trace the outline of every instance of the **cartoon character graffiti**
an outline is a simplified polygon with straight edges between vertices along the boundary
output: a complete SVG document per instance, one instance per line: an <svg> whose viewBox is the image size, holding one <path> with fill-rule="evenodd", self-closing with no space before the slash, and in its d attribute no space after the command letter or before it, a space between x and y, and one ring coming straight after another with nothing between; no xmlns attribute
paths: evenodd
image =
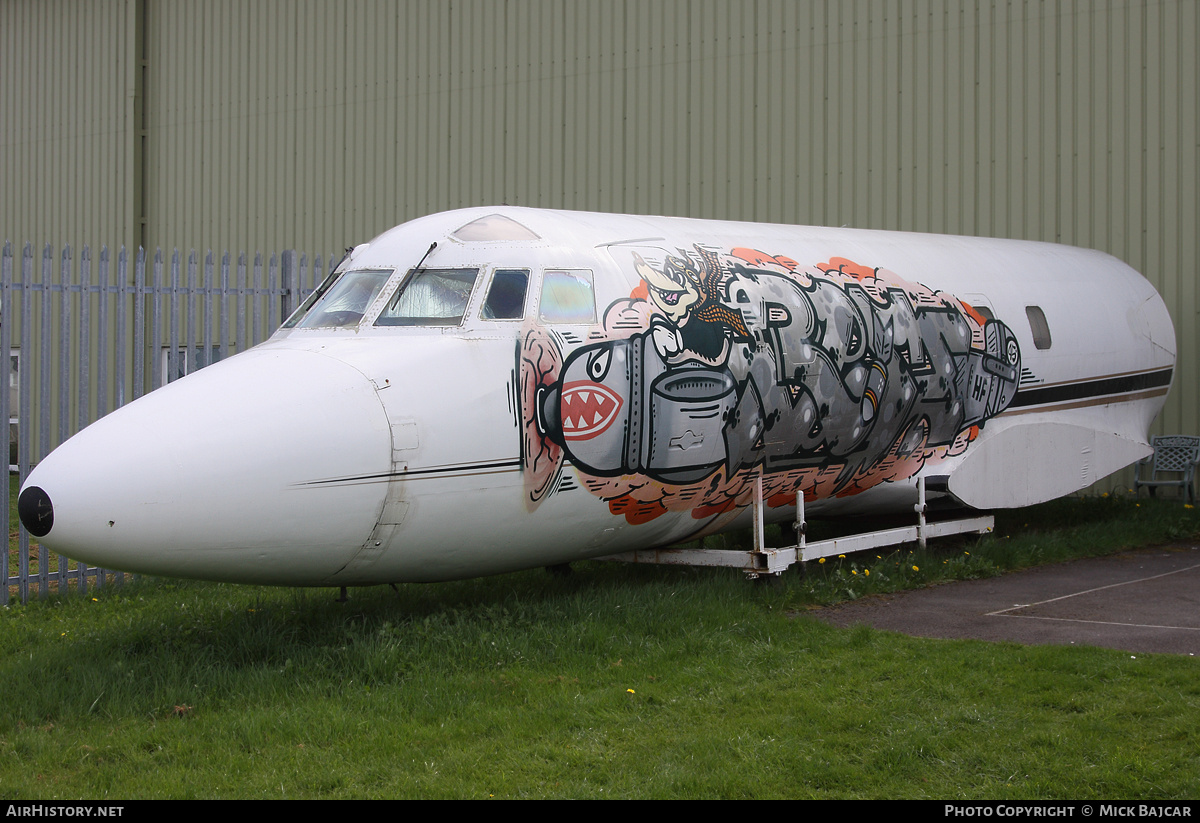
<svg viewBox="0 0 1200 823"><path fill-rule="evenodd" d="M773 505L784 504L783 491L806 485L821 495L855 493L884 481L912 476L927 461L955 453L976 436L979 426L1008 406L1017 391L1021 352L1011 331L1000 321L984 319L960 301L894 275L839 259L803 271L792 260L738 248L725 255L700 246L650 262L635 251L631 262L645 286L608 308L596 342L571 351L555 374L542 373L527 416L540 438L568 456L588 488L636 523L670 510L691 510L697 518L743 504L750 469L761 465Z"/></svg>
<svg viewBox="0 0 1200 823"><path fill-rule="evenodd" d="M732 339L749 340L750 334L739 312L724 305L717 300L722 272L717 255L709 250L698 248L699 269L688 256L667 256L660 271L647 264L640 253L634 252L635 268L646 285L649 298L661 314L651 320L651 334L657 350L666 363L673 366L692 361L715 366L725 362Z"/></svg>

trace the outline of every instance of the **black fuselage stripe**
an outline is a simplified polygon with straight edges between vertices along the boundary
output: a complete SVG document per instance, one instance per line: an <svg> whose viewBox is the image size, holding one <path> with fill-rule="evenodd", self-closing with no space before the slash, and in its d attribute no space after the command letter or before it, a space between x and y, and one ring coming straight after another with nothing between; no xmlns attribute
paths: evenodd
<svg viewBox="0 0 1200 823"><path fill-rule="evenodd" d="M510 461L476 464L464 464L433 468L380 473L376 474L337 478L310 482L304 485L325 485L409 477L442 475L444 476L461 474L465 475L491 473L497 469L511 470L521 467L522 463L519 459Z"/></svg>
<svg viewBox="0 0 1200 823"><path fill-rule="evenodd" d="M1017 408L1112 395L1131 393L1169 385L1172 379L1173 367L1161 370L1099 379L1039 388L1019 390L1009 408Z"/></svg>

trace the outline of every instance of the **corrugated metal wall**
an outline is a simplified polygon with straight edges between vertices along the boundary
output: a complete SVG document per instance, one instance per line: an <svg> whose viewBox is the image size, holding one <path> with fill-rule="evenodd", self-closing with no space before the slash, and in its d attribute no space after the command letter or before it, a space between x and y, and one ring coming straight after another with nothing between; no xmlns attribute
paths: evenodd
<svg viewBox="0 0 1200 823"><path fill-rule="evenodd" d="M138 96L137 1L123 0L90 3L55 0L24 2L0 1L0 239L78 246L85 242L130 243L138 241L138 168L137 117L141 114Z"/></svg>
<svg viewBox="0 0 1200 823"><path fill-rule="evenodd" d="M1056 241L1105 249L1142 270L1165 297L1178 327L1181 369L1160 429L1200 432L1200 381L1197 376L1200 96L1200 10L1194 0L1009 0L1004 2L725 0L432 0L406 3L135 0L72 3L0 2L4 187L0 231L16 240L123 239L140 210L148 217L143 241L167 247L326 248L351 244L419 214L466 205L497 203L991 235ZM129 60L142 48L147 59L144 90ZM134 144L144 91L145 153ZM144 205L135 177L145 168Z"/></svg>

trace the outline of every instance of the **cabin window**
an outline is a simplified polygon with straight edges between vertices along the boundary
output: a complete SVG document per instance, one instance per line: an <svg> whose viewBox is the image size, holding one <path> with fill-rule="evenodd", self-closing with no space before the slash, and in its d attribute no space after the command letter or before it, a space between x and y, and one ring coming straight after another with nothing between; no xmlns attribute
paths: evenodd
<svg viewBox="0 0 1200 823"><path fill-rule="evenodd" d="M540 319L545 323L568 324L583 324L595 322L595 302L591 272L582 270L548 270L544 273L540 304Z"/></svg>
<svg viewBox="0 0 1200 823"><path fill-rule="evenodd" d="M324 282L286 323L283 327L314 328L343 327L357 325L368 308L392 274L392 270L361 270L332 275Z"/></svg>
<svg viewBox="0 0 1200 823"><path fill-rule="evenodd" d="M486 300L481 313L481 318L487 320L498 320L521 319L524 313L524 307L529 275L529 271L521 269L497 269L493 276Z"/></svg>
<svg viewBox="0 0 1200 823"><path fill-rule="evenodd" d="M1052 344L1050 332L1046 318L1042 309L1037 306L1026 306L1026 312L1034 340L1035 347L1039 350L1048 350Z"/></svg>
<svg viewBox="0 0 1200 823"><path fill-rule="evenodd" d="M478 269L423 269L410 273L376 320L376 325L389 326L455 326L461 324L478 275Z"/></svg>

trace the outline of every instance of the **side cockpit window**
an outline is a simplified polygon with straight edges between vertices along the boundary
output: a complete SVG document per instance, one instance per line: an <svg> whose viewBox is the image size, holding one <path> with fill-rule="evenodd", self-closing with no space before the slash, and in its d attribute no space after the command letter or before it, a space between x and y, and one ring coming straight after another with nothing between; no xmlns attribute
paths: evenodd
<svg viewBox="0 0 1200 823"><path fill-rule="evenodd" d="M596 318L595 301L591 272L584 270L545 270L543 278L539 314L541 321L545 323L564 324L585 324L594 323Z"/></svg>
<svg viewBox="0 0 1200 823"><path fill-rule="evenodd" d="M461 324L478 276L478 269L421 269L410 273L384 308L375 323L379 326L456 326Z"/></svg>
<svg viewBox="0 0 1200 823"><path fill-rule="evenodd" d="M356 326L392 274L392 270L359 270L332 274L283 325L284 328L334 328Z"/></svg>
<svg viewBox="0 0 1200 823"><path fill-rule="evenodd" d="M530 271L522 269L497 269L493 276L480 317L485 320L502 320L521 319L524 315L524 307Z"/></svg>

